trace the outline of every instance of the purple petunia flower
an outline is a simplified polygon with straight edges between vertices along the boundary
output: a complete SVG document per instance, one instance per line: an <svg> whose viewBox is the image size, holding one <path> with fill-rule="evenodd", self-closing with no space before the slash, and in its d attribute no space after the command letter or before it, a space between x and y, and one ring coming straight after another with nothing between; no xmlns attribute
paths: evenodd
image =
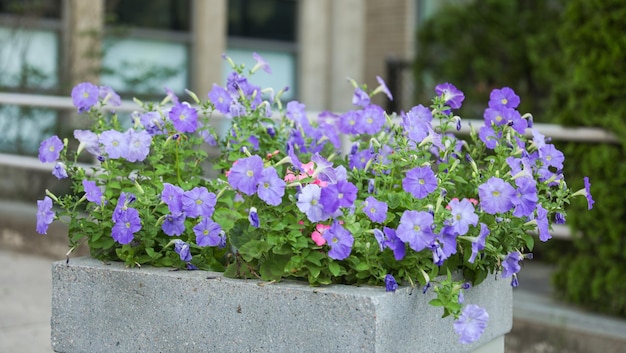
<svg viewBox="0 0 626 353"><path fill-rule="evenodd" d="M406 173L406 177L402 180L403 189L407 192L411 193L415 198L421 199L427 196L437 188L437 178L432 170L428 165L424 167L417 167L410 170Z"/></svg>
<svg viewBox="0 0 626 353"><path fill-rule="evenodd" d="M515 180L515 182L518 187L512 201L514 206L513 215L519 217L530 216L533 212L537 204L538 198L535 178L529 177L522 177Z"/></svg>
<svg viewBox="0 0 626 353"><path fill-rule="evenodd" d="M562 169L564 160L564 154L560 151L552 144L547 144L539 150L539 156L544 163L545 166L550 166L554 167L558 169Z"/></svg>
<svg viewBox="0 0 626 353"><path fill-rule="evenodd" d="M192 228L196 236L196 244L199 246L219 246L222 244L223 240L222 230L220 225L207 217L203 217L197 225Z"/></svg>
<svg viewBox="0 0 626 353"><path fill-rule="evenodd" d="M503 107L516 109L520 103L520 98L514 91L514 90L508 87L504 87L501 89L495 89L491 91L488 106L492 108L498 109Z"/></svg>
<svg viewBox="0 0 626 353"><path fill-rule="evenodd" d="M352 234L343 227L339 222L335 221L327 231L323 233L323 237L331 248L328 253L329 257L336 260L343 260L349 256L354 242L354 238Z"/></svg>
<svg viewBox="0 0 626 353"><path fill-rule="evenodd" d="M406 248L405 244L402 240L397 237L396 232L393 228L385 227L384 226L383 231L387 238L384 242L384 246L392 250L394 254L395 260L399 261L403 259L405 255Z"/></svg>
<svg viewBox="0 0 626 353"><path fill-rule="evenodd" d="M357 128L362 112L361 110L351 110L339 116L339 120L338 127L340 133L345 134L357 134L358 132Z"/></svg>
<svg viewBox="0 0 626 353"><path fill-rule="evenodd" d="M478 221L478 217L474 211L474 206L468 199L464 199L460 201L457 199L453 199L449 204L450 209L452 217L450 224L455 232L459 235L465 235L469 230L469 225L477 226Z"/></svg>
<svg viewBox="0 0 626 353"><path fill-rule="evenodd" d="M100 143L104 146L104 149L107 154L109 158L113 159L124 158L128 155L129 144L128 143L128 135L122 133L116 130L109 130L101 133L99 139Z"/></svg>
<svg viewBox="0 0 626 353"><path fill-rule="evenodd" d="M182 212L183 208L182 198L184 193L183 189L179 187L169 183L163 183L163 189L161 193L161 199L164 203L168 205L168 209L169 209L171 213L178 213Z"/></svg>
<svg viewBox="0 0 626 353"><path fill-rule="evenodd" d="M286 184L278 175L274 167L263 168L261 176L258 183L257 193L260 199L273 206L278 206L282 202L282 198L284 195Z"/></svg>
<svg viewBox="0 0 626 353"><path fill-rule="evenodd" d="M325 212L331 214L338 210L341 207L348 208L352 206L356 198L358 190L356 186L350 182L341 180L335 184L331 184L321 189L319 201L323 207Z"/></svg>
<svg viewBox="0 0 626 353"><path fill-rule="evenodd" d="M74 105L78 110L79 114L87 111L98 102L99 92L99 87L88 82L78 83L72 90L71 93L72 100Z"/></svg>
<svg viewBox="0 0 626 353"><path fill-rule="evenodd" d="M188 262L192 260L192 256L190 252L190 245L187 243L179 239L175 239L177 240L174 240L174 248L175 252L179 254L181 260L185 262Z"/></svg>
<svg viewBox="0 0 626 353"><path fill-rule="evenodd" d="M140 231L142 227L141 222L138 211L133 208L126 208L121 210L116 216L114 221L115 223L112 229L112 236L115 241L121 244L129 244L133 239L136 232Z"/></svg>
<svg viewBox="0 0 626 353"><path fill-rule="evenodd" d="M376 240L379 245L380 251L382 252L385 248L385 234L379 229L373 229L372 231Z"/></svg>
<svg viewBox="0 0 626 353"><path fill-rule="evenodd" d="M251 207L249 211L248 218L249 222L253 227L258 228L260 227L260 222L257 211L256 207Z"/></svg>
<svg viewBox="0 0 626 353"><path fill-rule="evenodd" d="M100 86L99 89L98 96L102 102L102 104L106 104L108 103L112 105L113 106L120 106L121 104L121 99L120 97L111 87L107 86Z"/></svg>
<svg viewBox="0 0 626 353"><path fill-rule="evenodd" d="M165 216L161 229L162 228L163 232L169 236L175 236L182 235L185 230L185 221L186 217L184 213L180 212L172 213Z"/></svg>
<svg viewBox="0 0 626 353"><path fill-rule="evenodd" d="M319 222L328 219L330 216L330 214L326 213L321 203L320 204L321 189L318 185L314 184L310 184L302 188L298 196L297 206L301 212L305 213L308 219L312 222Z"/></svg>
<svg viewBox="0 0 626 353"><path fill-rule="evenodd" d="M490 233L488 226L484 223L480 223L480 231L479 235L476 239L472 241L471 247L473 252L467 262L474 263L475 259L478 254L478 251L483 250L485 247L487 237Z"/></svg>
<svg viewBox="0 0 626 353"><path fill-rule="evenodd" d="M460 108L465 97L462 91L458 90L455 86L449 83L444 83L436 86L435 91L437 95L442 97L448 106L453 109L458 109Z"/></svg>
<svg viewBox="0 0 626 353"><path fill-rule="evenodd" d="M242 192L247 195L252 195L256 192L259 181L262 177L262 173L264 168L262 159L256 155L253 156L239 159L233 165L227 178L229 183L234 189Z"/></svg>
<svg viewBox="0 0 626 353"><path fill-rule="evenodd" d="M165 133L165 121L163 117L160 112L154 111L150 111L143 114L139 117L139 121L146 131L152 136L160 135Z"/></svg>
<svg viewBox="0 0 626 353"><path fill-rule="evenodd" d="M513 251L507 255L502 263L502 278L507 278L514 274L518 273L520 271L521 267L519 263L522 259L522 254L517 251Z"/></svg>
<svg viewBox="0 0 626 353"><path fill-rule="evenodd" d="M101 206L103 199L103 194L101 189L97 186L95 182L86 179L82 181L82 184L85 192L85 196L88 201L93 202Z"/></svg>
<svg viewBox="0 0 626 353"><path fill-rule="evenodd" d="M204 217L212 217L216 203L216 195L213 193L208 191L206 187L196 187L191 190L184 192L182 198L183 212L189 217L193 218L201 216Z"/></svg>
<svg viewBox="0 0 626 353"><path fill-rule="evenodd" d="M129 129L126 133L128 141L128 148L127 153L125 158L130 162L143 161L148 155L150 151L150 147L152 140L152 136L145 130L137 131L133 129Z"/></svg>
<svg viewBox="0 0 626 353"><path fill-rule="evenodd" d="M368 196L363 203L363 211L368 217L372 222L383 223L386 219L387 215L388 207L387 203L378 200L372 196Z"/></svg>
<svg viewBox="0 0 626 353"><path fill-rule="evenodd" d="M459 318L454 323L454 329L457 334L459 334L459 342L463 344L471 343L479 339L486 327L489 319L489 315L485 309L474 304L470 304L464 307Z"/></svg>
<svg viewBox="0 0 626 353"><path fill-rule="evenodd" d="M551 234L549 232L549 228L548 211L543 208L541 204L537 204L537 217L536 219L539 233L539 237L542 242L545 242L552 238Z"/></svg>
<svg viewBox="0 0 626 353"><path fill-rule="evenodd" d="M375 154L368 148L351 155L349 158L349 168L351 169L355 168L361 170L365 168L368 162L374 158Z"/></svg>
<svg viewBox="0 0 626 353"><path fill-rule="evenodd" d="M358 133L363 133L372 135L378 133L384 125L386 121L385 114L384 110L380 106L372 104L364 108L361 113L359 117L359 122L356 128Z"/></svg>
<svg viewBox="0 0 626 353"><path fill-rule="evenodd" d="M432 231L433 219L433 215L427 212L421 211L405 210L401 217L399 225L396 232L398 238L409 245L412 249L418 252L431 245L435 240L435 235Z"/></svg>
<svg viewBox="0 0 626 353"><path fill-rule="evenodd" d="M501 134L496 135L496 132L490 126L484 125L486 126L482 126L479 130L479 136L480 140L484 143L487 148L491 149L495 149L501 136L500 137Z"/></svg>
<svg viewBox="0 0 626 353"><path fill-rule="evenodd" d="M484 212L491 214L503 213L509 211L513 206L513 202L512 200L515 196L516 191L510 184L499 178L495 177L491 177L488 181L478 187L480 202L480 204Z"/></svg>
<svg viewBox="0 0 626 353"><path fill-rule="evenodd" d="M376 76L376 79L379 84L379 86L375 89L375 93L379 92L383 92L389 99L389 100L393 101L393 98L391 93L389 89L384 81L380 76Z"/></svg>
<svg viewBox="0 0 626 353"><path fill-rule="evenodd" d="M363 107L369 106L371 101L369 95L364 91L361 88L357 87L354 92L352 99L352 104L356 106Z"/></svg>
<svg viewBox="0 0 626 353"><path fill-rule="evenodd" d="M44 163L49 162L55 162L59 157L60 153L64 147L63 143L58 136L55 135L41 142L39 149L39 160Z"/></svg>
<svg viewBox="0 0 626 353"><path fill-rule="evenodd" d="M74 130L73 136L79 141L79 146L77 150L78 155L84 148L93 155L98 156L101 154L100 145L98 135L93 132L89 130Z"/></svg>
<svg viewBox="0 0 626 353"><path fill-rule="evenodd" d="M386 290L387 291L395 292L397 290L398 286L398 284L393 275L389 274L387 274L384 279Z"/></svg>
<svg viewBox="0 0 626 353"><path fill-rule="evenodd" d="M179 103L173 106L169 113L169 117L177 131L183 133L187 132L192 133L196 131L198 127L197 110L190 105L186 102L182 102L184 103Z"/></svg>
<svg viewBox="0 0 626 353"><path fill-rule="evenodd" d="M53 175L59 179L63 179L68 177L67 171L64 163L60 162L57 162L52 172Z"/></svg>
<svg viewBox="0 0 626 353"><path fill-rule="evenodd" d="M38 209L37 214L37 218L36 231L40 234L47 234L47 230L49 225L54 221L55 214L52 210L52 199L46 195L43 200L37 200L37 205Z"/></svg>
<svg viewBox="0 0 626 353"><path fill-rule="evenodd" d="M402 124L409 138L416 143L419 143L428 136L431 127L432 115L431 111L427 108L420 104L420 105L414 107L407 113L402 115Z"/></svg>
<svg viewBox="0 0 626 353"><path fill-rule="evenodd" d="M588 210L591 210L593 207L593 205L595 202L592 197L592 195L590 191L591 184L588 177L584 177L583 179L584 181L584 185L586 196L585 194L588 204Z"/></svg>
<svg viewBox="0 0 626 353"><path fill-rule="evenodd" d="M232 98L226 89L216 84L213 84L213 88L211 90L208 94L208 98L218 111L224 114L228 114L230 111L230 107L232 102Z"/></svg>
<svg viewBox="0 0 626 353"><path fill-rule="evenodd" d="M265 59L262 56L255 52L253 52L252 57L253 55L253 58L256 62L256 64L251 71L253 73L257 71L258 69L262 69L269 74L273 73L269 65Z"/></svg>

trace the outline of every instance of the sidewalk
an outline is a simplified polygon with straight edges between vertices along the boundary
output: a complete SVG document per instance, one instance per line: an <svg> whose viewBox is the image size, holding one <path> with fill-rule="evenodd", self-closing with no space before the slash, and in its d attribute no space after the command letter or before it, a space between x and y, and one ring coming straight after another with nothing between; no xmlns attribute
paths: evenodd
<svg viewBox="0 0 626 353"><path fill-rule="evenodd" d="M0 352L39 353L53 352L50 342L51 272L51 260L40 256L26 255L17 252L1 249L0 254Z"/></svg>

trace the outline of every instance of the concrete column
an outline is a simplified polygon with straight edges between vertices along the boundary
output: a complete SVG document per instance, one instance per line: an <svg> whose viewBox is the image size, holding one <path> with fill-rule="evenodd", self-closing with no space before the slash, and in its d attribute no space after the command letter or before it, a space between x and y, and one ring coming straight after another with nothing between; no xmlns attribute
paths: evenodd
<svg viewBox="0 0 626 353"><path fill-rule="evenodd" d="M366 2L361 0L342 0L340 1L332 1L331 12L330 36L331 40L330 73L330 101L329 106L332 111L340 112L352 109L351 100L354 90L345 78L350 77L360 83L364 82L365 44L365 18Z"/></svg>
<svg viewBox="0 0 626 353"><path fill-rule="evenodd" d="M298 39L299 50L298 57L298 93L300 101L306 104L308 111L322 111L330 108L329 104L331 93L329 89L330 51L330 12L331 4L330 0L301 0L299 4Z"/></svg>
<svg viewBox="0 0 626 353"><path fill-rule="evenodd" d="M78 83L86 81L97 83L99 79L101 64L102 47L101 43L103 36L105 8L104 4L104 0L64 0L66 20L66 27L67 33L65 34L67 66L66 73L68 82L72 87Z"/></svg>
<svg viewBox="0 0 626 353"><path fill-rule="evenodd" d="M191 54L191 69L190 76L191 90L195 92L199 97L205 97L212 87L213 83L222 84L222 70L223 60L221 56L226 52L227 42L227 0L193 0L192 5L192 31Z"/></svg>

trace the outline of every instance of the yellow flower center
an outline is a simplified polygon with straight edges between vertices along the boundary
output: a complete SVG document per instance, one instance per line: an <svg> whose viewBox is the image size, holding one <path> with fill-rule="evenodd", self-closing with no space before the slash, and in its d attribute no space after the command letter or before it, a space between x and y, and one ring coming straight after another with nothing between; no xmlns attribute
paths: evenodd
<svg viewBox="0 0 626 353"><path fill-rule="evenodd" d="M503 98L501 101L502 104L505 105L509 102L508 101L506 98Z"/></svg>

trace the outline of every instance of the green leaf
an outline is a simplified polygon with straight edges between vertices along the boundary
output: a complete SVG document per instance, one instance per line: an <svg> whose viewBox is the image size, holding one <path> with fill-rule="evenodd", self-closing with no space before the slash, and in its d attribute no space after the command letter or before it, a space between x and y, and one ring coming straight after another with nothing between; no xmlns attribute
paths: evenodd
<svg viewBox="0 0 626 353"><path fill-rule="evenodd" d="M253 259L258 259L260 258L271 249L271 245L264 241L260 240L252 240L240 246L238 250L241 255L245 261L250 261Z"/></svg>
<svg viewBox="0 0 626 353"><path fill-rule="evenodd" d="M262 279L267 280L280 280L284 274L285 268L291 257L287 255L272 255L262 263L259 270Z"/></svg>
<svg viewBox="0 0 626 353"><path fill-rule="evenodd" d="M329 269L331 273L333 276L337 276L339 275L341 271L341 267L337 262L331 261L329 264Z"/></svg>

